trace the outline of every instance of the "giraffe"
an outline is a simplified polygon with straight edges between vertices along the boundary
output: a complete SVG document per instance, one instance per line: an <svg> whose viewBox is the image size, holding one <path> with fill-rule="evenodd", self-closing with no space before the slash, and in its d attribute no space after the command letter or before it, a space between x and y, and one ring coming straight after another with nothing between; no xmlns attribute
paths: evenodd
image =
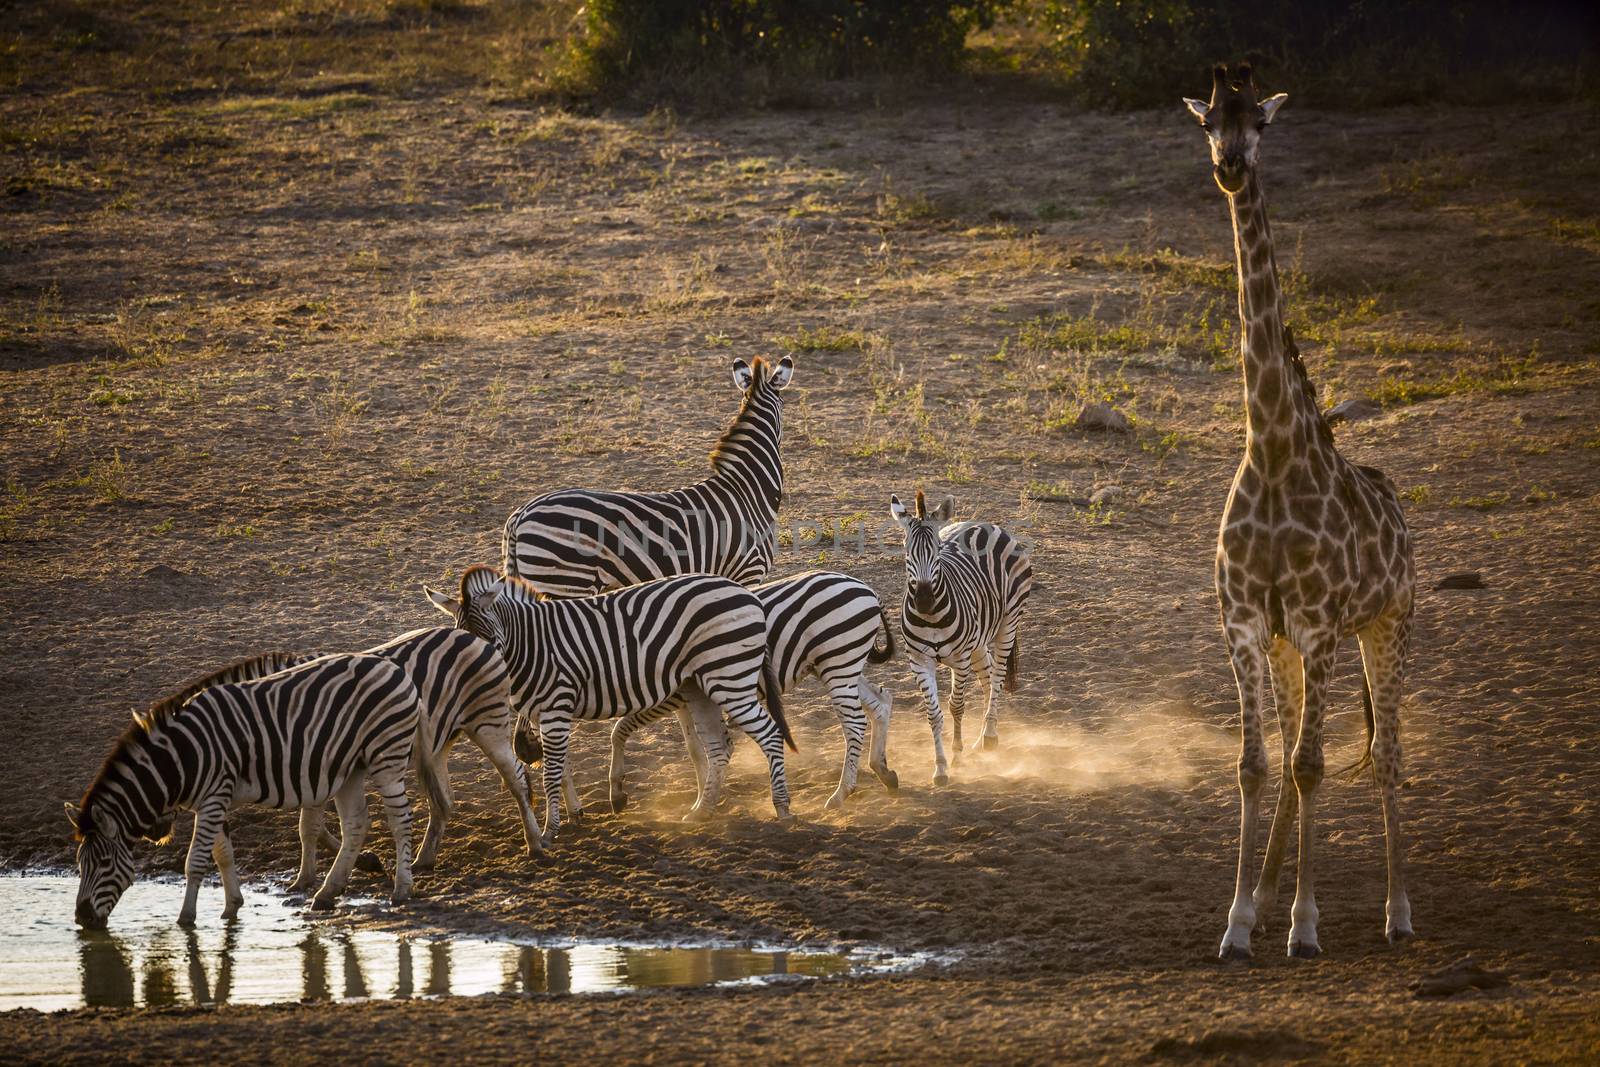
<svg viewBox="0 0 1600 1067"><path fill-rule="evenodd" d="M1228 199L1234 225L1246 417L1245 454L1233 480L1221 521L1215 575L1222 624L1239 692L1242 736L1237 774L1242 806L1236 888L1219 954L1222 959L1250 958L1250 935L1260 916L1274 908L1291 823L1298 817L1296 886L1287 954L1306 959L1320 954L1313 876L1314 813L1318 789L1324 775L1323 730L1328 688L1340 642L1354 633L1362 656L1367 739L1364 755L1351 771L1372 765L1382 804L1387 864L1386 937L1395 944L1412 937L1396 792L1400 770L1399 709L1414 601L1414 567L1408 531L1395 487L1379 470L1350 463L1338 452L1283 314L1283 304L1257 165L1260 137L1287 97L1284 93L1259 100L1250 67L1241 63L1231 73L1224 64L1214 68L1211 100L1184 100L1208 138L1216 181ZM1283 762L1280 789L1259 882L1251 892L1260 798L1268 767L1261 719L1269 670L1282 740Z"/></svg>

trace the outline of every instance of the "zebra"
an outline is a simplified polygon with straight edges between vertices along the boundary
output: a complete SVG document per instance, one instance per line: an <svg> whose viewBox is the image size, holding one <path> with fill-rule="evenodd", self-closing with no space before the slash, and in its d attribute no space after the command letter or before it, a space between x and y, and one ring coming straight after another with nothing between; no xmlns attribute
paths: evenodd
<svg viewBox="0 0 1600 1067"><path fill-rule="evenodd" d="M865 739L867 720L862 709L863 702L872 712L872 745L868 765L888 789L898 788L898 776L887 766L886 741L893 695L864 678L865 664L888 662L896 651L888 618L873 588L858 579L835 572L814 571L756 586L752 591L761 602L767 625L767 656L784 691L806 674L815 674L827 687L847 743L840 785L825 804L828 809L838 808L855 788L858 763ZM628 799L623 789L626 768L625 743L638 728L676 711L694 762L700 794L697 805L704 810L709 757L727 763L729 738L714 713L709 722L695 722L681 697L660 706L628 714L614 725L611 737L610 800L613 813L624 811ZM876 647L881 630L885 647ZM709 745L700 734L715 739Z"/></svg>
<svg viewBox="0 0 1600 1067"><path fill-rule="evenodd" d="M659 494L570 489L541 495L514 511L504 523L501 566L508 576L525 579L550 597L588 596L658 578L689 573L715 573L747 586L764 579L771 568L775 547L774 517L784 492L781 457L782 391L791 383L794 363L787 355L773 365L760 358L733 361L733 381L744 395L740 411L711 454L712 477L687 487Z"/></svg>
<svg viewBox="0 0 1600 1067"><path fill-rule="evenodd" d="M255 680L196 684L194 696L177 707L167 700L139 716L122 736L77 805L65 804L76 842L80 878L75 917L84 928L101 929L133 877L132 842L138 837L170 835L174 810L192 810L197 814L186 863L187 889L177 922L190 927L209 851L221 874L225 892L224 918L235 917L243 901L225 820L229 811L253 802L276 808L300 808L336 799L344 834L339 853L312 907L331 908L347 883L366 831L365 781L370 778L382 796L397 854L391 900L399 904L409 898L411 807L404 783L420 718L418 693L405 671L383 657L336 654Z"/></svg>
<svg viewBox="0 0 1600 1067"><path fill-rule="evenodd" d="M453 743L465 733L497 769L517 804L529 856L543 851L537 821L530 805L530 790L525 767L512 751L508 675L503 661L492 644L452 626L413 630L361 653L389 659L406 670L422 699L418 741L413 758L431 803L427 828L412 863L413 871L432 870L454 802L448 775L448 759ZM168 696L163 703L178 706L208 684L255 679L313 660L324 653L276 651L240 660ZM301 863L290 892L310 892L317 879L317 842L337 850L340 842L324 829L325 806L304 807L300 814Z"/></svg>
<svg viewBox="0 0 1600 1067"><path fill-rule="evenodd" d="M520 719L537 723L543 750L543 777L546 799L544 838L552 842L560 828L559 794L565 779L566 750L574 721L611 718L653 708L687 687L692 687L756 742L768 759L773 805L780 820L790 820L783 747L795 747L782 711L779 686L766 655L766 620L760 601L750 591L728 579L710 575L689 575L660 579L605 594L567 600L546 599L529 583L477 564L462 572L458 598L424 587L429 600L459 627L495 644L510 669L512 695ZM764 689L765 708L757 687Z"/></svg>
<svg viewBox="0 0 1600 1067"><path fill-rule="evenodd" d="M1018 665L1017 634L1023 607L1033 585L1030 549L998 526L972 522L949 524L955 501L948 497L929 515L924 496L919 489L915 498L915 516L910 515L897 496L891 496L890 514L905 530L906 593L902 604L902 629L915 675L922 691L935 748L935 786L948 784L948 766L942 737L943 715L939 702L937 668L941 663L951 669L950 707L957 760L962 748L961 729L965 696L975 674L981 676L988 696L982 745L987 750L998 746L998 702L1002 684L999 668L1004 665L1004 690L1015 691Z"/></svg>

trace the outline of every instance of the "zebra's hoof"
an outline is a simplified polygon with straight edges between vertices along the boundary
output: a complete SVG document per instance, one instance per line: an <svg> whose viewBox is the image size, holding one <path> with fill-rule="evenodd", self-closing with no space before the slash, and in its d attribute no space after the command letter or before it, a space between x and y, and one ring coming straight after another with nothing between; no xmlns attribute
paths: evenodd
<svg viewBox="0 0 1600 1067"><path fill-rule="evenodd" d="M181 911L176 922L180 927L189 928L195 925L196 919L194 911Z"/></svg>
<svg viewBox="0 0 1600 1067"><path fill-rule="evenodd" d="M435 868L435 861L432 857L426 858L418 857L412 862L412 871L421 873L432 872Z"/></svg>
<svg viewBox="0 0 1600 1067"><path fill-rule="evenodd" d="M1226 961L1249 961L1254 957L1250 948L1224 942L1218 953L1219 960Z"/></svg>
<svg viewBox="0 0 1600 1067"><path fill-rule="evenodd" d="M1290 958L1305 959L1312 959L1318 957L1321 953L1320 946L1312 942L1290 941L1287 954Z"/></svg>
<svg viewBox="0 0 1600 1067"><path fill-rule="evenodd" d="M988 751L996 750L999 746L999 740L997 735L985 735L982 739L982 746L983 750Z"/></svg>
<svg viewBox="0 0 1600 1067"><path fill-rule="evenodd" d="M319 894L312 899L311 906L312 910L317 911L328 911L333 909L336 903L337 897L333 895L325 896Z"/></svg>
<svg viewBox="0 0 1600 1067"><path fill-rule="evenodd" d="M943 787L949 785L949 775L941 773L935 775L932 780L932 784L936 787Z"/></svg>
<svg viewBox="0 0 1600 1067"><path fill-rule="evenodd" d="M1398 946L1407 943L1415 937L1414 932L1409 928L1397 928L1387 932L1386 936L1389 943L1393 946Z"/></svg>
<svg viewBox="0 0 1600 1067"><path fill-rule="evenodd" d="M619 815L623 813L627 806L629 799L627 794L618 791L611 794L610 800L612 813L615 815Z"/></svg>
<svg viewBox="0 0 1600 1067"><path fill-rule="evenodd" d="M381 874L385 873L385 868L380 858L374 852L364 851L358 855L355 864L356 869L371 873Z"/></svg>
<svg viewBox="0 0 1600 1067"><path fill-rule="evenodd" d="M883 784L888 790L893 791L898 790L899 784L897 773L890 769L884 769L878 776Z"/></svg>

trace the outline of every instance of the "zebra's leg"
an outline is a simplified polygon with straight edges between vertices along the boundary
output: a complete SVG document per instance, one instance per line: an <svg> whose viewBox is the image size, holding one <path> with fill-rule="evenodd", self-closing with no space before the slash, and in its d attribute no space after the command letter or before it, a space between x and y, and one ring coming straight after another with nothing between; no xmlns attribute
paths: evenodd
<svg viewBox="0 0 1600 1067"><path fill-rule="evenodd" d="M180 926L192 926L195 921L198 893L215 841L222 832L229 801L226 797L214 796L203 803L197 811L191 843L186 862L186 889L178 920Z"/></svg>
<svg viewBox="0 0 1600 1067"><path fill-rule="evenodd" d="M540 855L543 850L543 842L530 801L530 784L525 766L515 755L507 727L486 727L471 734L472 740L496 768L517 804L529 856Z"/></svg>
<svg viewBox="0 0 1600 1067"><path fill-rule="evenodd" d="M964 751L962 729L966 699L972 688L973 674L971 657L969 653L950 662L951 680L951 688L949 702L949 712L952 723L953 735L951 752L954 764L959 765Z"/></svg>
<svg viewBox="0 0 1600 1067"><path fill-rule="evenodd" d="M680 713L680 721L699 781L696 800L684 817L685 822L699 822L712 818L719 803L730 753L726 723L721 709L696 687L689 687L680 695L686 707Z"/></svg>
<svg viewBox="0 0 1600 1067"><path fill-rule="evenodd" d="M325 818L328 808L332 807L331 803L323 808L324 818L319 824L320 828L317 840L319 844L333 852L337 852L340 842L327 827ZM335 809L335 818L337 821L337 813ZM313 881L315 876L313 872Z"/></svg>
<svg viewBox="0 0 1600 1067"><path fill-rule="evenodd" d="M845 679L831 687L830 695L845 738L845 754L839 785L825 804L825 809L842 808L847 797L855 790L860 756L865 743L866 719L855 679Z"/></svg>
<svg viewBox="0 0 1600 1067"><path fill-rule="evenodd" d="M895 772L889 768L886 756L886 746L892 706L892 692L877 686L863 677L858 681L858 691L861 701L871 712L871 736L869 764L873 772L889 790L898 789L898 778Z"/></svg>
<svg viewBox="0 0 1600 1067"><path fill-rule="evenodd" d="M375 769L371 776L383 803L395 850L395 869L391 903L399 905L409 899L413 883L411 853L411 833L412 813L411 802L405 783L405 764Z"/></svg>
<svg viewBox="0 0 1600 1067"><path fill-rule="evenodd" d="M367 832L368 816L363 775L358 770L351 773L335 795L335 803L341 826L341 838L338 852L322 885L311 901L314 910L330 910L346 887Z"/></svg>
<svg viewBox="0 0 1600 1067"><path fill-rule="evenodd" d="M301 864L296 877L289 887L290 893L303 893L311 891L315 887L318 866L317 851L319 840L325 832L325 809L320 805L308 805L301 808L299 814L299 837L301 849Z"/></svg>
<svg viewBox="0 0 1600 1067"><path fill-rule="evenodd" d="M670 701L654 708L629 713L618 720L613 726L611 736L611 758L608 785L609 800L613 814L619 814L625 810L629 799L624 789L627 770L625 745L631 736L640 728L658 720L673 708Z"/></svg>
<svg viewBox="0 0 1600 1067"><path fill-rule="evenodd" d="M229 829L225 819L212 847L212 854L220 875L224 890L225 904L222 916L225 920L235 919L243 902L243 895L235 864Z"/></svg>
<svg viewBox="0 0 1600 1067"><path fill-rule="evenodd" d="M936 787L948 784L948 765L942 736L943 714L939 698L936 661L930 658L915 657L912 661L912 667L923 695L926 714L932 736L935 758L935 771L932 781Z"/></svg>
<svg viewBox="0 0 1600 1067"><path fill-rule="evenodd" d="M1001 676L991 647L985 646L980 651L974 673L980 681L980 692L986 696L984 727L981 737L972 746L973 751L994 749L998 747L998 709L1001 687Z"/></svg>
<svg viewBox="0 0 1600 1067"><path fill-rule="evenodd" d="M546 722L541 718L539 723L540 737L544 752L543 767L543 777L546 805L543 839L547 846L554 843L560 831L561 821L560 802L565 775L568 742L571 731L571 723L564 717Z"/></svg>
<svg viewBox="0 0 1600 1067"><path fill-rule="evenodd" d="M769 777L774 808L779 821L791 821L784 755L783 739L775 721L759 702L753 700L743 705L724 705L724 711L729 721L749 736L761 749L769 764Z"/></svg>
<svg viewBox="0 0 1600 1067"><path fill-rule="evenodd" d="M430 811L424 837L412 866L414 870L433 870L438 849L443 837L449 816L453 811L453 796L448 777L448 758L450 746L448 742L441 751L432 755L419 754L418 769L429 797Z"/></svg>

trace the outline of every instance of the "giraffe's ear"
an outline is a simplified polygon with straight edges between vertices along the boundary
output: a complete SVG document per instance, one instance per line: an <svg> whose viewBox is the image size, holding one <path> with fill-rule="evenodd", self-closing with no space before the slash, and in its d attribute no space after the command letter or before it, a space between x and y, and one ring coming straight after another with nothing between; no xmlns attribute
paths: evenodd
<svg viewBox="0 0 1600 1067"><path fill-rule="evenodd" d="M1271 124L1276 112L1287 99L1287 93L1279 93L1260 102L1264 123Z"/></svg>
<svg viewBox="0 0 1600 1067"><path fill-rule="evenodd" d="M909 528L910 522L906 507L897 496L892 494L890 504L890 513L892 517L900 526Z"/></svg>
<svg viewBox="0 0 1600 1067"><path fill-rule="evenodd" d="M1206 121L1206 116L1209 109L1208 103L1192 98L1183 98L1183 102L1193 117L1203 125Z"/></svg>

